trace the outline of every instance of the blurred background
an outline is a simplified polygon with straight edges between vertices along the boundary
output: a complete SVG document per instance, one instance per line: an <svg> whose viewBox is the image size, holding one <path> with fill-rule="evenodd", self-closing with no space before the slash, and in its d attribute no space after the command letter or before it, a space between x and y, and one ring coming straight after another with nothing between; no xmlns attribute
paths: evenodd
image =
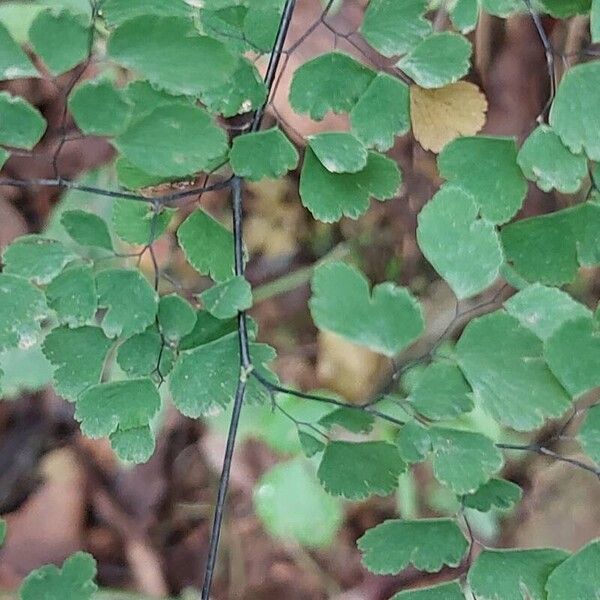
<svg viewBox="0 0 600 600"><path fill-rule="evenodd" d="M8 600L25 575L44 563L60 563L78 548L91 552L98 562L99 598L192 598L201 584L228 414L201 421L188 420L166 404L158 423L158 449L149 463L133 467L119 463L105 441L90 441L78 434L70 406L50 390L51 369L38 346L0 355L5 397L0 404L0 515L7 520L10 534L0 554L0 599ZM314 221L298 201L298 175L247 187L245 233L250 257L247 276L255 289L255 305L250 313L260 326L259 340L272 344L279 353L274 368L285 383L304 389L327 389L354 403L374 394L389 381L391 364L384 358L314 329L307 307L311 266L322 258L349 258L359 265L374 283L391 279L414 290L427 309L428 332L417 352L427 348L454 320L456 300L421 256L415 240L416 215L440 184L435 157L409 135L399 139L390 154L400 163L405 179L400 196L388 203L374 203L368 215L329 226ZM428 576L409 569L397 577L377 577L364 570L354 543L367 528L398 514L408 517L455 513L457 500L434 482L426 464L403 476L396 496L346 504L325 495L316 482L313 465L302 457L293 423L266 408L246 409L234 465L214 595L215 599L256 600L385 600L399 590L440 581L449 573ZM573 550L600 534L600 486L594 476L537 456L512 455L503 476L522 485L525 499L514 512L468 513L475 537L490 545L558 546ZM484 15L470 38L475 48L474 67L468 79L480 88L489 102L483 133L514 136L520 141L533 130L549 96L549 80L544 50L529 14L502 20ZM58 218L64 209L85 208L111 218L111 200L75 192L63 194L52 188L0 188L0 250L21 234L44 231L55 238L66 239ZM51 157L63 139L59 132L64 108L64 90L71 74L54 81L42 79L0 83L0 88L24 97L41 111L51 125L33 155L12 156L1 175L20 179L52 177ZM290 57L265 125L278 121L300 148L303 137L319 131L347 128L345 118L337 115L317 124L294 114L287 102L287 88L294 69L313 56L337 47L360 57L368 50L358 36L350 38L359 49L321 24ZM60 152L59 171L65 178L85 177L100 187L114 186L111 146L101 138L82 138L69 121L68 141ZM167 235L155 243L164 292L179 291L191 298L209 285L189 267L176 247L174 231L196 205L193 200L182 206ZM589 44L587 20L577 17L567 21L542 21L556 51L556 65L559 75L569 63L578 62ZM0 19L16 38L25 44L28 26L40 7L34 2L1 2ZM522 216L551 212L579 201L577 197L543 193L532 185ZM327 20L341 35L357 30L366 1L344 0ZM289 40L293 44L320 16L322 8L318 0L299 0ZM599 272L585 269L569 291L587 305L596 306L600 293ZM222 192L204 195L202 206L229 224L229 200ZM498 439L510 435L477 411L468 416L470 426ZM295 414L316 418L324 408L284 397L281 403ZM492 311L511 291L498 287L472 302ZM445 27L447 16L442 7L433 14L438 26ZM141 258L141 268L154 275L148 254ZM92 62L82 78L93 78L99 66ZM464 323L457 322L450 328L450 342Z"/></svg>

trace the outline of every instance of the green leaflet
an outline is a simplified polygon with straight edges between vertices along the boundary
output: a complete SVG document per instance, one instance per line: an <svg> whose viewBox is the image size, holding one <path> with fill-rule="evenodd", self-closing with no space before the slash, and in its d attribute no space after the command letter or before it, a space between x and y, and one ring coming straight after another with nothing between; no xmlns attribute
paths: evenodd
<svg viewBox="0 0 600 600"><path fill-rule="evenodd" d="M398 433L397 445L400 455L409 463L423 462L432 451L433 472L437 480L459 496L473 493L489 480L501 467L503 463L502 455L489 438L479 433L439 427L425 428L413 420L404 425Z"/></svg>
<svg viewBox="0 0 600 600"><path fill-rule="evenodd" d="M221 320L214 317L209 312L202 310L195 312L195 322L191 332L183 337L180 341L179 346L179 350L190 350L219 339L229 334L237 331L237 319Z"/></svg>
<svg viewBox="0 0 600 600"><path fill-rule="evenodd" d="M102 321L102 328L107 337L127 336L140 332L153 323L157 313L158 298L155 292L139 271L132 271L120 269L112 269L101 272L97 276L98 302L99 306L108 309Z"/></svg>
<svg viewBox="0 0 600 600"><path fill-rule="evenodd" d="M431 440L428 429L413 419L409 421L399 429L396 442L399 453L403 460L410 464L418 463L424 461L428 456L431 451Z"/></svg>
<svg viewBox="0 0 600 600"><path fill-rule="evenodd" d="M438 192L421 211L418 217L417 240L420 248L427 259L441 276L445 279L459 299L475 295L490 286L498 277L503 260L503 255L498 234L491 223L478 217L479 210L473 196L452 184L444 186Z"/></svg>
<svg viewBox="0 0 600 600"><path fill-rule="evenodd" d="M0 148L0 169L1 169L9 158L10 157L10 153L6 150L2 148Z"/></svg>
<svg viewBox="0 0 600 600"><path fill-rule="evenodd" d="M502 467L503 461L502 455L491 440L480 433L444 428L431 427L429 431L433 450L433 468L436 479L441 483L447 486L458 495L473 493Z"/></svg>
<svg viewBox="0 0 600 600"><path fill-rule="evenodd" d="M470 42L461 35L450 32L433 33L421 41L405 56L396 65L414 80L417 84L426 89L442 87L455 82L468 73L470 66L470 60L472 49Z"/></svg>
<svg viewBox="0 0 600 600"><path fill-rule="evenodd" d="M4 273L0 273L0 352L17 347L25 349L34 345L38 338L40 330L40 322L48 315L48 311L44 295L40 290L24 279Z"/></svg>
<svg viewBox="0 0 600 600"><path fill-rule="evenodd" d="M53 368L42 352L40 342L36 341L34 345L24 348L12 348L0 353L0 397L7 399L19 399L24 392L37 392L42 390L52 383Z"/></svg>
<svg viewBox="0 0 600 600"><path fill-rule="evenodd" d="M60 323L73 327L81 326L91 322L95 315L97 307L97 296L93 269L89 266L75 266L65 270L50 283L46 291L47 302L49 307L54 310Z"/></svg>
<svg viewBox="0 0 600 600"><path fill-rule="evenodd" d="M267 178L274 179L282 177L289 171L296 168L299 160L298 153L293 145L278 127L267 130L240 136L235 139L229 156L232 169L236 175L246 178L252 181L258 181Z"/></svg>
<svg viewBox="0 0 600 600"><path fill-rule="evenodd" d="M300 182L300 194L303 205L308 208L315 218L327 223L338 221L344 216L356 219L368 210L371 196L382 201L390 199L396 195L402 181L402 176L395 162L384 156L374 152L369 153L366 167L358 173L331 173L319 160L311 148L306 149Z"/></svg>
<svg viewBox="0 0 600 600"><path fill-rule="evenodd" d="M53 565L44 566L31 572L24 580L19 591L20 600L74 600L91 600L98 588L94 582L96 574L96 562L90 554L78 552L65 560L61 570Z"/></svg>
<svg viewBox="0 0 600 600"><path fill-rule="evenodd" d="M591 24L591 32L592 42L596 43L600 42L600 0L592 0L591 17L590 16Z"/></svg>
<svg viewBox="0 0 600 600"><path fill-rule="evenodd" d="M303 64L294 74L290 90L289 100L292 107L296 112L303 114L309 114L313 120L322 120L329 111L337 113L350 112L375 77L375 73L349 56L339 52L331 52L317 57Z"/></svg>
<svg viewBox="0 0 600 600"><path fill-rule="evenodd" d="M177 234L179 243L188 261L196 270L202 274L210 275L216 282L223 282L234 276L233 235L215 219L200 209L192 213L179 228Z"/></svg>
<svg viewBox="0 0 600 600"><path fill-rule="evenodd" d="M45 356L55 368L53 377L54 387L57 393L68 400L75 401L83 391L100 382L107 355L114 342L106 337L99 327L86 326L74 329L63 327L56 328L46 336L42 348Z"/></svg>
<svg viewBox="0 0 600 600"><path fill-rule="evenodd" d="M16 5L11 2L9 3L3 3L0 7L0 20L7 29L10 35L17 44L22 45L28 43L28 30L36 15L44 8L37 4L33 5L21 6Z"/></svg>
<svg viewBox="0 0 600 600"><path fill-rule="evenodd" d="M306 461L298 458L291 461L278 464L262 476L254 491L254 504L257 513L268 532L272 535L285 541L293 541L310 548L326 547L332 542L342 522L343 516L340 502L326 493L322 488L314 474L314 468Z"/></svg>
<svg viewBox="0 0 600 600"><path fill-rule="evenodd" d="M600 62L591 62L570 68L565 74L557 91L550 113L550 124L568 148L576 154L585 151L589 158L595 161L600 161L600 140L595 133L600 125Z"/></svg>
<svg viewBox="0 0 600 600"><path fill-rule="evenodd" d="M0 23L0 81L33 77L39 77L38 72L20 46L13 40L4 24Z"/></svg>
<svg viewBox="0 0 600 600"><path fill-rule="evenodd" d="M29 40L34 50L41 58L52 74L57 75L68 71L80 63L85 61L90 50L90 26L81 15L75 15L69 11L58 12L48 9L40 12L33 21L29 30Z"/></svg>
<svg viewBox="0 0 600 600"><path fill-rule="evenodd" d="M401 459L394 445L384 442L364 442L358 443L339 441L333 441L326 446L318 471L318 476L324 488L332 495L339 496L352 500L361 500L373 495L387 496L397 487L399 475L405 471L406 465Z"/></svg>
<svg viewBox="0 0 600 600"><path fill-rule="evenodd" d="M573 281L577 274L580 265L588 267L600 264L600 238L596 235L600 224L600 205L593 202L586 202L552 213L521 220L506 226L502 229L501 236L507 260L524 279L531 282L538 282L550 285L560 285Z"/></svg>
<svg viewBox="0 0 600 600"><path fill-rule="evenodd" d="M87 18L87 21L91 20L92 8L85 0L57 0L51 4L54 5L59 9L66 10L76 15L80 15ZM44 3L48 5L51 3Z"/></svg>
<svg viewBox="0 0 600 600"><path fill-rule="evenodd" d="M458 138L444 147L438 158L438 166L441 176L472 196L480 209L482 217L494 223L503 223L511 219L522 206L527 192L527 184L517 163L517 149L513 139L482 136Z"/></svg>
<svg viewBox="0 0 600 600"><path fill-rule="evenodd" d="M220 41L233 53L237 54L241 54L250 50L256 50L253 46L246 38L244 30L244 20L248 13L248 9L244 6L240 6L238 2L231 2L229 6L219 6L214 9L204 6L201 12L201 22L203 32Z"/></svg>
<svg viewBox="0 0 600 600"><path fill-rule="evenodd" d="M122 370L130 377L155 376L158 380L167 376L171 370L175 359L173 351L167 347L163 347L163 341L159 333L151 328L143 332L134 335L125 341L119 348L117 355L117 361Z"/></svg>
<svg viewBox="0 0 600 600"><path fill-rule="evenodd" d="M4 542L6 537L7 529L6 521L2 519L0 519L0 547L2 546Z"/></svg>
<svg viewBox="0 0 600 600"><path fill-rule="evenodd" d="M175 405L184 415L195 418L212 414L217 410L224 409L233 400L240 374L238 341L236 334L230 334L216 340L206 343L180 356L171 373L169 384ZM251 357L255 366L265 377L274 378L266 369L267 364L275 358L275 352L269 345L251 343ZM249 378L246 395L247 401L257 403L269 400L269 395L263 386L253 378Z"/></svg>
<svg viewBox="0 0 600 600"><path fill-rule="evenodd" d="M592 406L588 411L586 416L579 430L577 438L583 449L596 464L600 464L600 406Z"/></svg>
<svg viewBox="0 0 600 600"><path fill-rule="evenodd" d="M229 319L235 316L241 311L249 309L252 305L252 293L250 285L245 278L241 276L237 276L225 282L216 285L201 293L199 297L207 311L215 317L219 319Z"/></svg>
<svg viewBox="0 0 600 600"><path fill-rule="evenodd" d="M205 0L203 4L205 10L218 10L230 7L235 7L244 6L248 4L248 0ZM260 4L271 6L275 6L282 1L280 0L262 0Z"/></svg>
<svg viewBox="0 0 600 600"><path fill-rule="evenodd" d="M396 286L390 282L377 285L369 293L369 283L362 273L353 267L340 262L330 262L317 267L313 276L312 285L313 295L309 303L312 316L318 328L331 331L357 344L362 345L388 356L394 356L416 339L423 332L424 326L422 311L418 302L407 289Z"/></svg>
<svg viewBox="0 0 600 600"><path fill-rule="evenodd" d="M269 52L273 47L279 26L284 4L281 0L274 0L263 6L258 5L254 6L250 2L248 10L244 19L243 28L244 37L248 42L256 51Z"/></svg>
<svg viewBox="0 0 600 600"><path fill-rule="evenodd" d="M364 169L367 165L368 154L367 150L361 142L351 134L344 132L328 132L315 135L309 137L309 145L315 155L326 169L331 173L356 173Z"/></svg>
<svg viewBox="0 0 600 600"><path fill-rule="evenodd" d="M452 581L454 582L440 584L435 586L404 591L393 596L390 600L465 600L459 581Z"/></svg>
<svg viewBox="0 0 600 600"><path fill-rule="evenodd" d="M158 309L158 322L161 332L168 344L178 344L180 340L192 332L196 323L196 313L190 304L180 296L174 294L172 295L164 296L160 298Z"/></svg>
<svg viewBox="0 0 600 600"><path fill-rule="evenodd" d="M517 159L519 165L528 179L535 182L541 190L548 192L554 188L563 193L574 193L581 187L583 179L587 176L587 158L582 154L573 154L565 147L557 134L549 127L541 125L527 138L520 150Z"/></svg>
<svg viewBox="0 0 600 600"><path fill-rule="evenodd" d="M513 14L525 11L526 8L523 4L522 0L481 0L482 8L489 14L505 18Z"/></svg>
<svg viewBox="0 0 600 600"><path fill-rule="evenodd" d="M454 418L473 409L474 405L471 395L471 389L457 365L441 363L431 363L423 372L414 387L410 391L409 401L410 399L414 407L421 415L433 420L444 420Z"/></svg>
<svg viewBox="0 0 600 600"><path fill-rule="evenodd" d="M465 506L483 512L488 512L494 507L501 509L508 509L520 501L522 496L522 489L516 484L502 479L492 478L481 486L474 492L461 497L461 503Z"/></svg>
<svg viewBox="0 0 600 600"><path fill-rule="evenodd" d="M114 201L112 213L112 221L115 233L120 239L131 244L148 245L162 236L166 231L172 219L176 209L164 207L157 212L146 203L138 201L121 199Z"/></svg>
<svg viewBox="0 0 600 600"><path fill-rule="evenodd" d="M28 149L32 149L40 140L46 130L47 124L39 111L22 98L11 95L7 92L0 92L0 144Z"/></svg>
<svg viewBox="0 0 600 600"><path fill-rule="evenodd" d="M28 235L19 238L6 248L2 257L4 264L4 273L16 275L30 280L41 285L49 283L53 278L61 272L66 265L77 257L61 243L55 240L45 238L38 235Z"/></svg>
<svg viewBox="0 0 600 600"><path fill-rule="evenodd" d="M210 112L220 114L227 118L253 111L260 107L266 101L267 93L266 87L255 66L246 57L240 57L236 70L227 82L205 91L202 96L202 101ZM241 139L245 135L235 139Z"/></svg>
<svg viewBox="0 0 600 600"><path fill-rule="evenodd" d="M122 91L123 96L128 103L132 105L132 113L136 119L146 116L151 113L157 108L164 106L175 104L182 105L189 105L193 104L193 98L181 95L174 95L162 90L156 88L149 82L145 80L131 81Z"/></svg>
<svg viewBox="0 0 600 600"><path fill-rule="evenodd" d="M547 366L543 356L542 342L534 334L524 327L513 317L501 311L472 320L465 329L455 349L459 365L473 389L476 399L488 413L503 424L521 431L529 431L541 426L546 418L561 416L571 405L571 399Z"/></svg>
<svg viewBox="0 0 600 600"><path fill-rule="evenodd" d="M297 432L302 451L307 458L311 458L324 450L325 444L314 436L303 431L298 430Z"/></svg>
<svg viewBox="0 0 600 600"><path fill-rule="evenodd" d="M162 0L104 0L102 7L102 15L109 26L112 27L119 25L128 20L145 15L151 15L167 17L170 16L185 17L190 15L192 10L189 4L182 0L171 0L166 3Z"/></svg>
<svg viewBox="0 0 600 600"><path fill-rule="evenodd" d="M454 6L451 10L450 15L451 20L454 26L464 34L469 33L474 30L477 25L479 17L479 5L478 0L456 0Z"/></svg>
<svg viewBox="0 0 600 600"><path fill-rule="evenodd" d="M112 239L106 223L103 219L96 215L82 210L69 210L62 213L60 220L61 224L73 240L80 245L101 248L112 253L113 249Z"/></svg>
<svg viewBox="0 0 600 600"><path fill-rule="evenodd" d="M567 558L568 552L556 549L506 550L491 550L485 549L479 556L471 568L468 577L468 582L479 600L547 600L545 589L546 581L553 570Z"/></svg>
<svg viewBox="0 0 600 600"><path fill-rule="evenodd" d="M81 424L81 428L85 435L92 438L110 437L113 447L124 461L146 462L154 450L153 435L149 443L149 423L159 410L161 405L160 397L156 388L149 378L141 378L132 380L98 384L87 389L79 398L76 405L75 417Z"/></svg>
<svg viewBox="0 0 600 600"><path fill-rule="evenodd" d="M368 43L384 55L389 57L406 53L412 49L425 37L431 33L432 29L431 23L424 17L427 7L427 0L408 0L401 2L394 0L372 0L369 4L360 29L361 33Z"/></svg>
<svg viewBox="0 0 600 600"><path fill-rule="evenodd" d="M153 112L132 122L124 132L114 140L114 144L121 154L142 171L155 175L169 177L182 177L203 170L209 170L213 162L227 153L227 139L224 131L214 123L212 118L204 109L194 106L179 104L171 104L156 108Z"/></svg>
<svg viewBox="0 0 600 600"><path fill-rule="evenodd" d="M592 0L538 0L542 8L546 10L551 15L557 18L566 18L571 17L577 14L584 14L588 12L592 3Z"/></svg>
<svg viewBox="0 0 600 600"><path fill-rule="evenodd" d="M329 430L336 426L341 427L353 433L370 433L373 428L376 418L367 411L343 407L340 407L328 413L319 419L319 424Z"/></svg>
<svg viewBox="0 0 600 600"><path fill-rule="evenodd" d="M531 330L541 339L545 341L566 322L582 318L591 317L591 312L588 308L576 301L565 292L557 289L534 284L517 293L504 303L505 308L509 314L518 319L523 326Z"/></svg>
<svg viewBox="0 0 600 600"><path fill-rule="evenodd" d="M392 147L394 143L395 136L403 135L409 131L410 123L409 89L407 85L396 78L384 73L379 73L359 99L349 114L354 135L368 147L373 147L381 152L386 151Z"/></svg>
<svg viewBox="0 0 600 600"><path fill-rule="evenodd" d="M453 567L458 566L468 547L467 541L456 522L450 519L421 519L413 521L389 520L366 532L358 541L358 546L363 555L363 563L371 572L382 575L399 573L410 564L420 571L437 572L445 565Z"/></svg>
<svg viewBox="0 0 600 600"><path fill-rule="evenodd" d="M124 461L137 464L146 462L153 454L155 449L155 439L154 434L150 426L143 426L125 430L117 429L110 437L111 445L117 456Z"/></svg>
<svg viewBox="0 0 600 600"><path fill-rule="evenodd" d="M115 166L119 185L130 190L137 190L172 181L172 178L167 177L150 175L137 167L124 157L121 156L116 159Z"/></svg>
<svg viewBox="0 0 600 600"><path fill-rule="evenodd" d="M126 68L136 71L153 84L172 93L179 94L198 95L227 81L233 74L237 65L237 60L227 49L225 45L217 40L199 34L192 20L184 17L165 17L149 15L144 15L126 21L117 28L109 39L107 49L109 57Z"/></svg>
<svg viewBox="0 0 600 600"><path fill-rule="evenodd" d="M548 596L548 600L569 600L573 598L597 598L600 587L600 578L597 566L600 559L600 539L591 542L560 564L550 575L546 584L546 589Z"/></svg>
<svg viewBox="0 0 600 600"><path fill-rule="evenodd" d="M560 327L544 343L544 354L550 368L559 380L572 396L577 397L588 391L600 386L600 371L597 367L600 363L600 331L590 316L567 321Z"/></svg>
<svg viewBox="0 0 600 600"><path fill-rule="evenodd" d="M78 127L85 133L90 135L109 136L118 135L124 131L132 115L132 106L126 100L122 91L117 89L111 82L105 79L88 81L78 86L69 97L69 109Z"/></svg>

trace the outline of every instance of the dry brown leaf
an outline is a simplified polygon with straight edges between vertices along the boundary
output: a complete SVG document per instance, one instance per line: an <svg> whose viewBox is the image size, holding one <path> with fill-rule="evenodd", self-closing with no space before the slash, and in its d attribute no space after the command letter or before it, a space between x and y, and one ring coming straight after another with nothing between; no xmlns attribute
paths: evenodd
<svg viewBox="0 0 600 600"><path fill-rule="evenodd" d="M463 80L438 89L426 89L413 85L410 90L411 116L414 136L424 149L439 153L446 144L458 137L474 135L484 127L488 103L486 98L477 85Z"/></svg>
<svg viewBox="0 0 600 600"><path fill-rule="evenodd" d="M44 482L16 511L6 516L9 534L2 550L2 558L0 568L0 581L4 582L6 577L12 574L22 577L34 569L49 563L62 563L70 554L81 548L85 515L86 476L73 450L65 447L53 451L45 456L41 464Z"/></svg>
<svg viewBox="0 0 600 600"><path fill-rule="evenodd" d="M27 224L24 218L12 204L0 195L0 223L3 225L0 228L0 252L17 237L27 233Z"/></svg>
<svg viewBox="0 0 600 600"><path fill-rule="evenodd" d="M530 489L520 509L512 518L513 537L509 543L524 548L557 546L574 551L580 548L600 535L600 490L595 479L582 470L570 468L572 466L561 462L548 463L546 459L539 458L532 463L530 471L534 474ZM584 461L588 459L583 455L574 454L572 458ZM564 519L565 511L568 511L570 519Z"/></svg>

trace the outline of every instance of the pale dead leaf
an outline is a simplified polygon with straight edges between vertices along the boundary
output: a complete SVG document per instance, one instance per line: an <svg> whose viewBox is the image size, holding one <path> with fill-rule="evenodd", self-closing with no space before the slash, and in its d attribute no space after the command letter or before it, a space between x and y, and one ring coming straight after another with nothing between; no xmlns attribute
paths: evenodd
<svg viewBox="0 0 600 600"><path fill-rule="evenodd" d="M304 220L304 213L298 200L295 196L290 178L283 178L278 180L267 180L247 185L252 195L247 204L248 212L245 224L245 242L251 254L261 253L265 256L272 258L295 253L298 248L300 240L304 238L306 231Z"/></svg>
<svg viewBox="0 0 600 600"><path fill-rule="evenodd" d="M488 104L486 98L477 85L463 80L438 89L424 89L413 84L410 89L411 115L414 136L424 149L439 153L446 144L458 137L474 135L484 127Z"/></svg>
<svg viewBox="0 0 600 600"><path fill-rule="evenodd" d="M320 331L318 337L318 349L317 372L320 385L341 395L350 402L363 402L375 393L379 384L389 367L389 361L384 357L362 346L357 345L333 333L326 331Z"/></svg>

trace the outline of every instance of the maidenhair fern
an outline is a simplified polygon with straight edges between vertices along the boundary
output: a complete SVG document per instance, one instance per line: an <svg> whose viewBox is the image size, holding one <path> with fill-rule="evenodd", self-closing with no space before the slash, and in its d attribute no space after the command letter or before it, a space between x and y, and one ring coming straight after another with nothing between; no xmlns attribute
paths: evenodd
<svg viewBox="0 0 600 600"><path fill-rule="evenodd" d="M286 39L295 10L295 0L169 0L57 1L37 12L26 41L39 60L36 64L0 23L0 80L72 76L63 103L82 135L107 137L115 152L113 187L65 179L56 166L66 140L63 121L50 179L0 179L0 185L54 188L88 194L112 205L102 216L91 209L69 208L60 216L61 239L41 234L20 237L3 250L0 278L0 356L41 347L57 393L73 404L83 435L107 439L124 461L143 462L152 457L162 402L172 402L183 415L202 419L223 410L231 421L202 598L209 600L231 460L243 403L256 413L256 434L292 459L275 467L260 480L255 495L256 510L271 534L317 548L332 542L342 518L340 498L355 501L395 492L400 477L419 463L428 463L436 480L455 497L459 511L444 518L390 519L367 531L357 542L366 568L377 574L396 574L410 566L431 573L448 567L448 581L429 588L397 593L396 600L595 600L600 592L600 540L572 554L556 549L485 549L476 556L464 509L486 512L515 506L523 496L519 486L502 478L506 450L536 452L600 475L600 411L577 403L582 395L600 386L600 309L585 306L560 287L573 282L582 268L600 266L600 61L594 60L568 68L526 140L478 135L488 103L477 85L462 80L471 70L474 49L466 35L476 27L481 11L506 18L519 11L532 17L548 55L550 88L556 84L554 58L539 18L542 13L563 19L591 13L592 40L600 42L600 0L449 0L369 0L358 33L342 34L328 20L335 2L327 2L318 21L295 43ZM409 363L396 357L425 334L426 312L416 293L391 281L373 285L360 269L344 261L324 261L313 270L309 308L316 327L394 360L396 378L389 392L355 405L327 393L306 393L287 388L270 368L276 351L264 343L246 312L253 305L252 288L243 275L247 254L243 238L245 183L284 177L299 167L299 198L314 219L328 223L365 216L373 202L403 202L401 168L386 152L411 131L425 149L436 150L441 187L419 212L416 236L423 255L457 297L456 319L427 350ZM333 112L347 116L347 130L323 131L302 141L270 103L290 57L313 31L323 24L339 39L361 38L387 61L373 60L354 41L355 54L335 49L305 61L291 76L289 108L317 122ZM96 589L94 559L80 552L59 567L45 566L26 577L20 591L21 600L90 600ZM566 457L543 445L512 443L472 429L462 418L475 409L514 433L535 431L551 420L586 413L576 437L590 461ZM0 92L0 167L14 154L32 150L49 129L41 113L22 97ZM200 294L159 294L163 277L153 244L176 226L178 245L190 266L215 284ZM568 207L540 216L521 218L529 183L573 195ZM203 193L220 189L232 195L232 227L202 206ZM149 281L135 263L150 256L155 276ZM447 31L432 19L431 8L449 16ZM445 344L460 320L466 323L455 345ZM180 203L187 199L199 201L193 213L183 216ZM472 300L490 288L497 292L491 302ZM91 61L98 67L95 79L83 80ZM0 390L9 383L0 368ZM307 522L316 532L306 537Z"/></svg>

